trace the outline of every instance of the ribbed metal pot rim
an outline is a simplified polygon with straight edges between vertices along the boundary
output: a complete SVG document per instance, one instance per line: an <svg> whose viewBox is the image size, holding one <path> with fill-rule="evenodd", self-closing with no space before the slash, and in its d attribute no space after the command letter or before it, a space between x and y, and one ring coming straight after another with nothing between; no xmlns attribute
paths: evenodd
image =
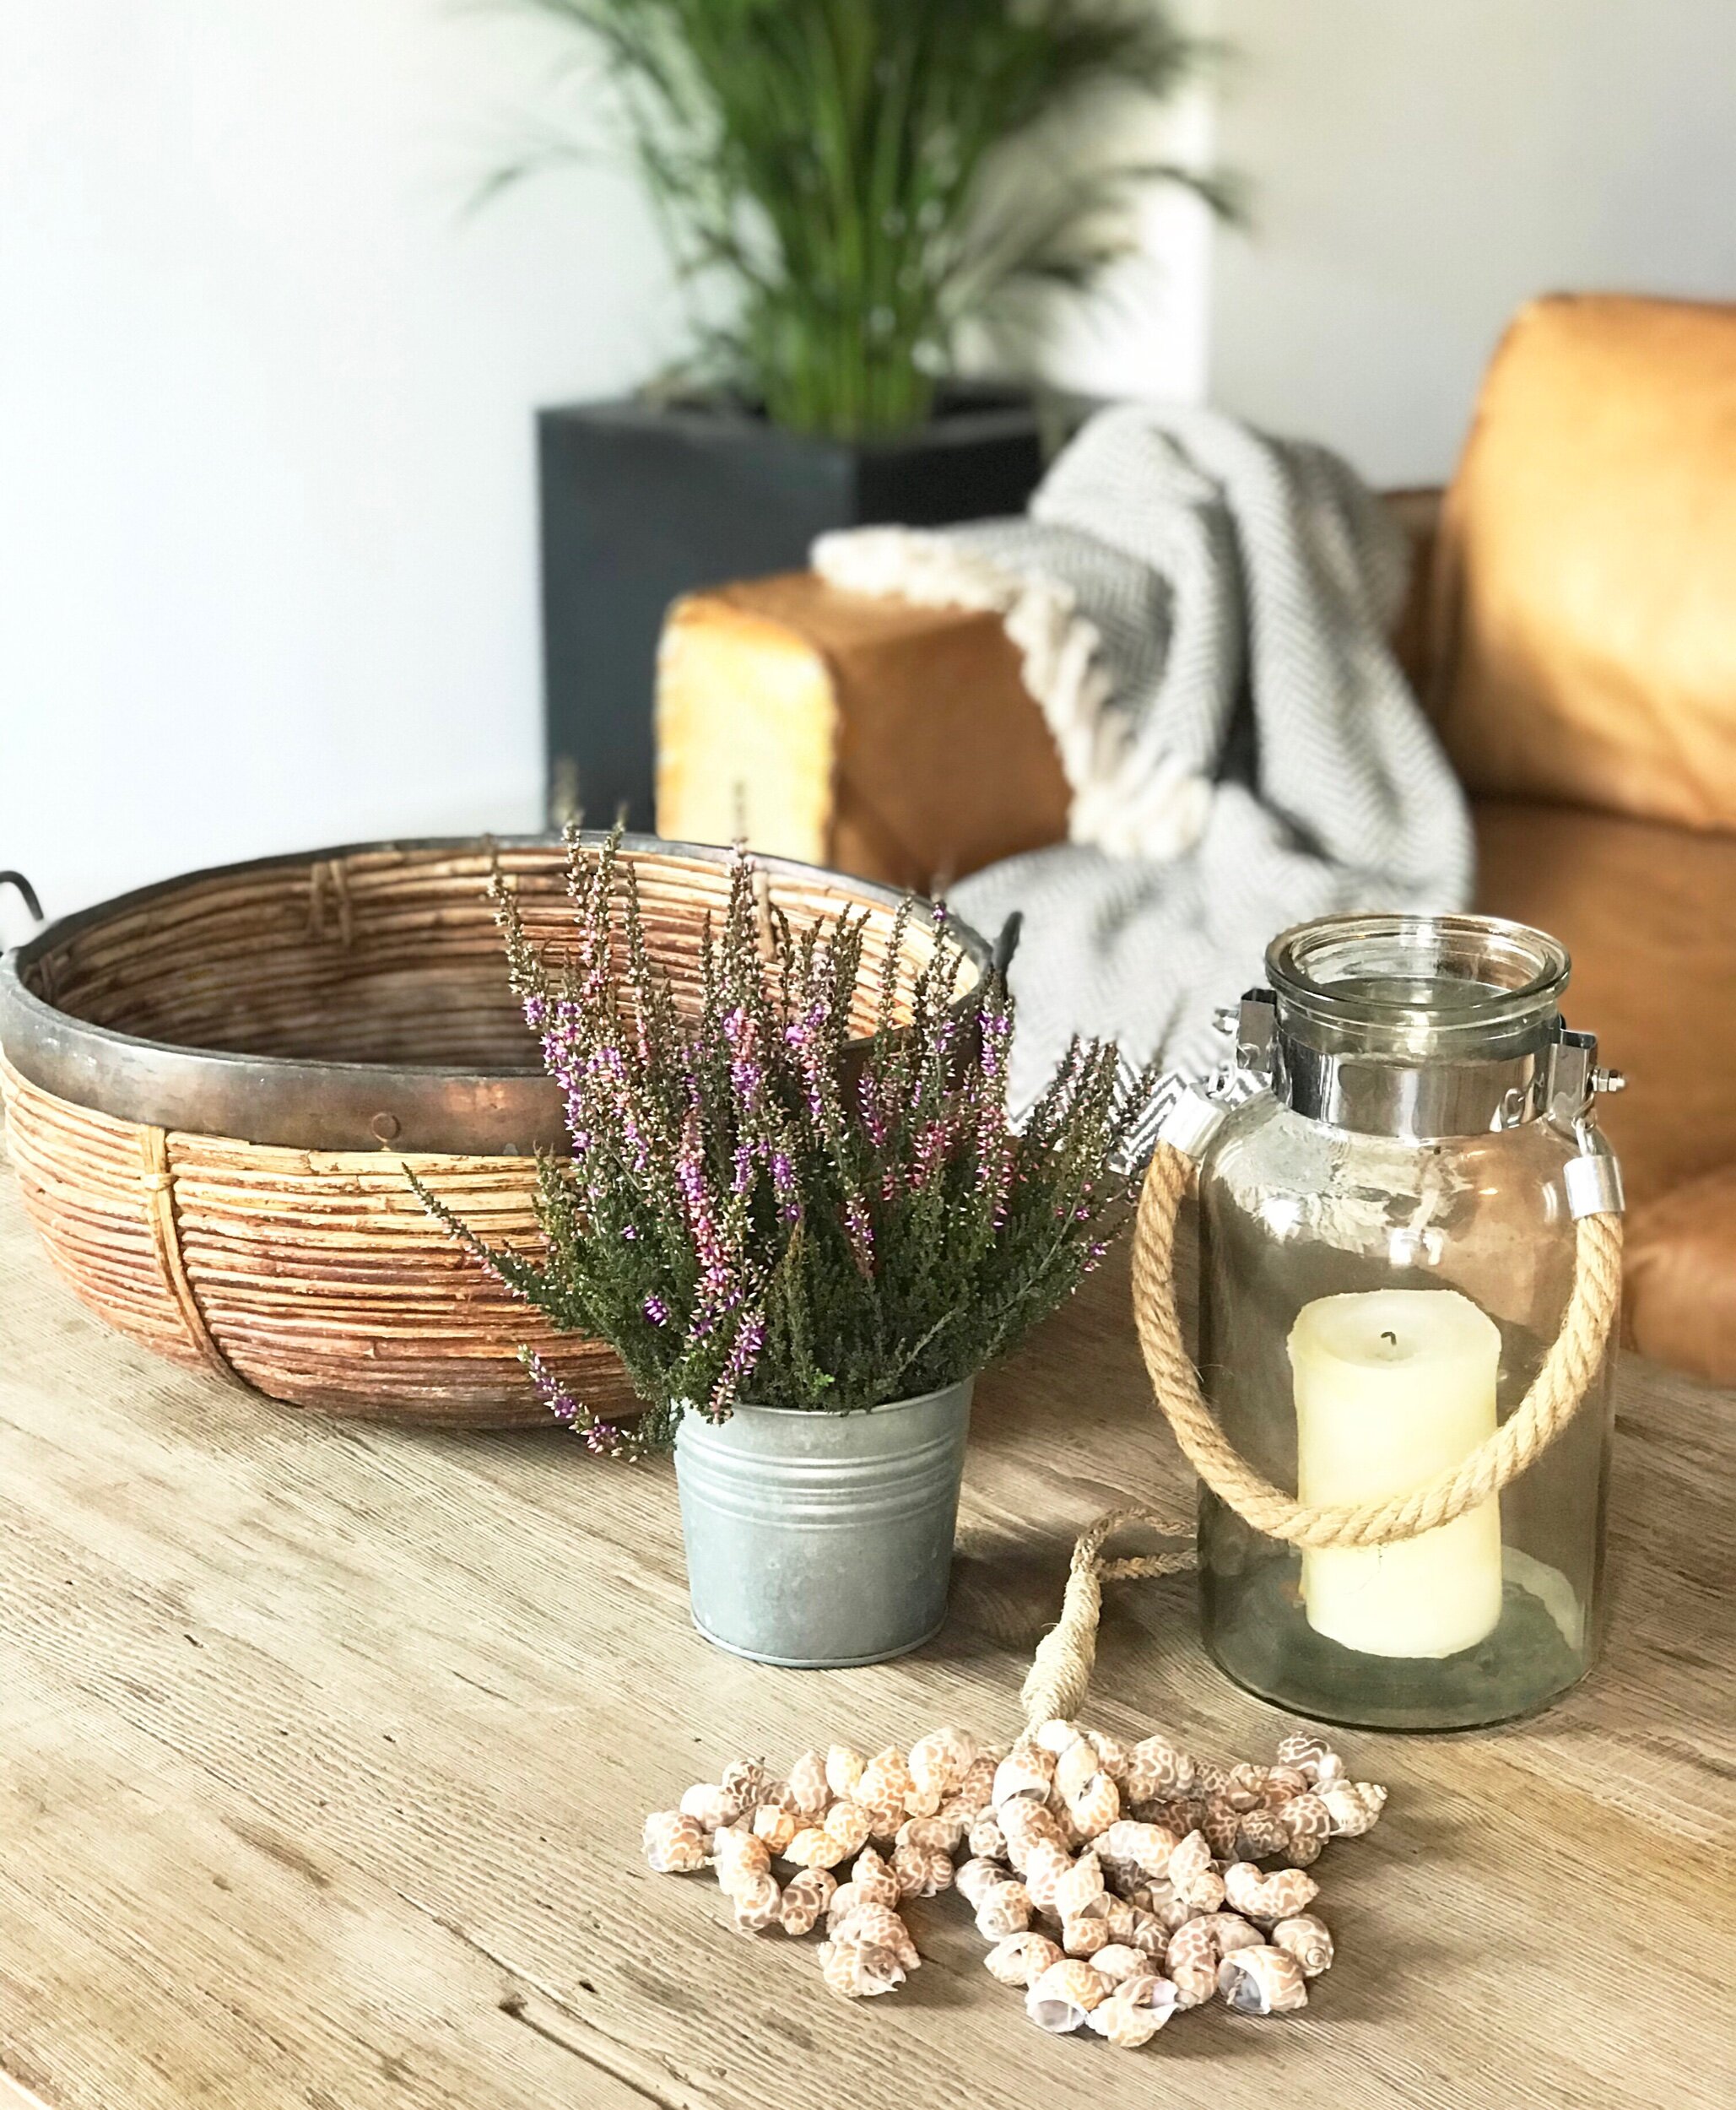
<svg viewBox="0 0 1736 2110"><path fill-rule="evenodd" d="M295 1149L520 1156L565 1147L562 1092L541 1070L481 1071L444 1065L403 1065L254 1055L154 1041L81 1020L38 995L25 982L30 970L68 939L112 917L210 881L392 852L485 856L491 849L559 848L558 836L538 834L399 839L344 845L205 868L130 891L48 923L28 941L0 955L0 1050L26 1081L64 1100L137 1124ZM831 885L841 907L870 902L895 913L905 891L795 860L754 852L756 868L807 886ZM731 855L726 847L625 834L621 847L632 854L719 863ZM971 927L949 915L945 931L982 975L990 966L990 948ZM933 906L917 896L915 920L933 929ZM846 1053L862 1054L871 1043L868 1036L847 1043ZM586 831L587 847L607 841L604 831Z"/></svg>
<svg viewBox="0 0 1736 2110"><path fill-rule="evenodd" d="M803 1420L859 1420L869 1417L924 1406L953 1393L979 1373L974 1372L922 1394L903 1397L863 1409L798 1408L765 1405L744 1399L734 1402L731 1415L747 1410L760 1415L786 1416ZM724 1426L727 1423L715 1421L690 1403L686 1404L686 1415L711 1427Z"/></svg>

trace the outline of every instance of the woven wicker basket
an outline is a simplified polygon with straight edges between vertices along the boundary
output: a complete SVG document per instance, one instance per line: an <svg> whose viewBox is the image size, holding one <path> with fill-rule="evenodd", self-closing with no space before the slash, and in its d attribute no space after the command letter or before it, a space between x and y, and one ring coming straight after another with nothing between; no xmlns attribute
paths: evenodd
<svg viewBox="0 0 1736 2110"><path fill-rule="evenodd" d="M599 1409L630 1409L625 1374L603 1344L553 1334L431 1224L403 1178L406 1164L490 1240L534 1244L534 1151L561 1145L560 1103L510 993L485 887L495 859L516 888L527 927L558 940L570 917L560 843L379 845L230 867L170 882L52 925L0 963L0 1041L8 1144L28 1209L52 1259L87 1304L122 1333L180 1363L216 1370L279 1400L327 1412L473 1429L547 1425L516 1355L522 1341L537 1347ZM727 852L628 837L652 947L682 994L695 992L698 934L727 893ZM763 893L799 922L862 908L870 914L857 1023L867 1033L899 897L888 890L799 865L766 860ZM899 977L905 993L933 944L927 916L911 917Z"/></svg>

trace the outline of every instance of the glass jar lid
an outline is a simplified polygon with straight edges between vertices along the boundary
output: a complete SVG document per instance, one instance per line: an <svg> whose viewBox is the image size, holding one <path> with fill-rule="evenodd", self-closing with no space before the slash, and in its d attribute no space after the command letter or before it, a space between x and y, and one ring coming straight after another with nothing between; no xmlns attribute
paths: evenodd
<svg viewBox="0 0 1736 2110"><path fill-rule="evenodd" d="M1345 1128L1414 1137L1474 1133L1517 1125L1545 1110L1553 1053L1560 1030L1559 1005L1571 966L1566 948L1542 932L1502 919L1470 915L1424 916L1381 913L1328 917L1293 928L1272 941L1266 960L1276 1009L1275 1085L1295 1109Z"/></svg>

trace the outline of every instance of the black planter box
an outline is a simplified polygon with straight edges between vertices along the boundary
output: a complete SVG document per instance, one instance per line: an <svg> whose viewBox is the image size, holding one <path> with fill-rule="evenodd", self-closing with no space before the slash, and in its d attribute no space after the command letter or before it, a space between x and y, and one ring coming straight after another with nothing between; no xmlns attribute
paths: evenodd
<svg viewBox="0 0 1736 2110"><path fill-rule="evenodd" d="M1020 511L1039 478L1044 454L1037 410L1024 396L985 390L960 395L921 431L896 441L852 444L796 436L742 410L625 401L549 408L538 415L547 750L552 813L578 802L591 825L608 825L622 809L632 829L653 827L652 701L657 641L669 603L697 587L804 566L814 537L830 529L871 523L928 525Z"/></svg>

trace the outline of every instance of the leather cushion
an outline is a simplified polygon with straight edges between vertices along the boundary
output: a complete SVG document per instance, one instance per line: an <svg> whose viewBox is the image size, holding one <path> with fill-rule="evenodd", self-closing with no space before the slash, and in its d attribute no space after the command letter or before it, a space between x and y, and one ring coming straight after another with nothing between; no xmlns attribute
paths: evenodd
<svg viewBox="0 0 1736 2110"><path fill-rule="evenodd" d="M1479 851L1479 907L1541 927L1568 945L1574 968L1564 1008L1570 1024L1598 1034L1601 1060L1625 1072L1628 1090L1600 1103L1600 1113L1621 1160L1630 1200L1639 1205L1719 1165L1736 1164L1736 1096L1729 1084L1736 1038L1736 836L1692 834L1662 825L1533 804L1479 802L1474 810Z"/></svg>
<svg viewBox="0 0 1736 2110"><path fill-rule="evenodd" d="M1728 1166L1674 1189L1633 1213L1628 1222L1625 1251L1625 1336L1638 1350L1722 1385L1736 1385L1736 1166Z"/></svg>
<svg viewBox="0 0 1736 2110"><path fill-rule="evenodd" d="M1444 512L1434 630L1441 648L1440 688L1432 700L1449 752L1473 793L1546 798L1703 828L1736 828L1736 307L1598 295L1543 300L1521 311L1494 358Z"/></svg>

